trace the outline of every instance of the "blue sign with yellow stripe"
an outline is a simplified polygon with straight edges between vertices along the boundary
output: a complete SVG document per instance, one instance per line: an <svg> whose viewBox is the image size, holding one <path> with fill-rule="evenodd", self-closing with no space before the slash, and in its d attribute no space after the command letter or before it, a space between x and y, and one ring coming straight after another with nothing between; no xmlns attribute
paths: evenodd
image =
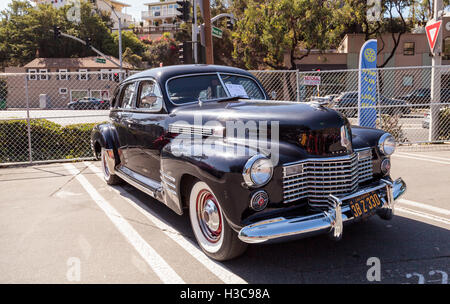
<svg viewBox="0 0 450 304"><path fill-rule="evenodd" d="M377 56L377 39L372 39L365 42L360 51L359 66L359 78L358 85L359 83L358 98L358 124L361 126L375 128L377 115L376 107L377 101L377 74L376 70Z"/></svg>

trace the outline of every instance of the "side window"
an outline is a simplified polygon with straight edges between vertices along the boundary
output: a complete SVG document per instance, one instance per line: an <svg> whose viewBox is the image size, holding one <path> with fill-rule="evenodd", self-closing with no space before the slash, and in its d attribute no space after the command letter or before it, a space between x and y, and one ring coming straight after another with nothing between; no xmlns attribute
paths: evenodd
<svg viewBox="0 0 450 304"><path fill-rule="evenodd" d="M120 108L129 109L133 107L133 102L135 95L135 84L134 82L125 85L122 90L121 95L119 106Z"/></svg>
<svg viewBox="0 0 450 304"><path fill-rule="evenodd" d="M147 80L140 82L139 89L139 94L137 104L137 108L145 109L157 112L162 109L163 101L161 92L158 85L154 81L150 80Z"/></svg>

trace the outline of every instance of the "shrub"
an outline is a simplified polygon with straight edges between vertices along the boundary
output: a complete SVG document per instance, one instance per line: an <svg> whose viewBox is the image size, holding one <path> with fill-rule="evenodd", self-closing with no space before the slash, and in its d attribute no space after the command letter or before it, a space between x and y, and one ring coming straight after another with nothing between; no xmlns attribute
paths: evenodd
<svg viewBox="0 0 450 304"><path fill-rule="evenodd" d="M54 123L45 119L32 119L30 123L32 154L32 161L64 159L87 157L91 157L92 153L90 145L90 136L92 128L96 125L95 123L83 124L79 124L64 126ZM28 129L26 120L9 120L5 121L0 121L0 162L23 162L29 160L28 141Z"/></svg>
<svg viewBox="0 0 450 304"><path fill-rule="evenodd" d="M407 139L403 132L402 127L403 126L399 123L400 119L400 115L395 115L381 114L381 118L377 124L377 128L379 128L389 133L395 138L398 143L402 143L407 141Z"/></svg>

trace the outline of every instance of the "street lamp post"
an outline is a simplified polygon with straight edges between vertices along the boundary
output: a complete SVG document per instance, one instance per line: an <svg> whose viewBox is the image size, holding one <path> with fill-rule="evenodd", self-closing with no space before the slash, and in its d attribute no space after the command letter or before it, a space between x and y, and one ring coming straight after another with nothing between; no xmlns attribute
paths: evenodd
<svg viewBox="0 0 450 304"><path fill-rule="evenodd" d="M119 29L118 28L119 34L119 58L120 70L122 70L122 29L121 18L119 17L113 7L105 1L104 0L100 0L102 1L110 8L117 18L118 19L118 23Z"/></svg>

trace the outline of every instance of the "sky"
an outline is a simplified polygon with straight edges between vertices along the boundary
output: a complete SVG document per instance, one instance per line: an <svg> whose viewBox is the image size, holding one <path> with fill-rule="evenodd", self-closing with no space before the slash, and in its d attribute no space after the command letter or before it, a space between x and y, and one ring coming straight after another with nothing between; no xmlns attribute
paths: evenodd
<svg viewBox="0 0 450 304"><path fill-rule="evenodd" d="M123 11L133 16L133 18L137 20L138 21L140 20L141 12L142 11L146 10L147 6L144 5L144 3L157 2L159 2L159 0L118 0L118 1L126 3L132 6L127 8ZM5 9L12 0L0 0L0 11Z"/></svg>

